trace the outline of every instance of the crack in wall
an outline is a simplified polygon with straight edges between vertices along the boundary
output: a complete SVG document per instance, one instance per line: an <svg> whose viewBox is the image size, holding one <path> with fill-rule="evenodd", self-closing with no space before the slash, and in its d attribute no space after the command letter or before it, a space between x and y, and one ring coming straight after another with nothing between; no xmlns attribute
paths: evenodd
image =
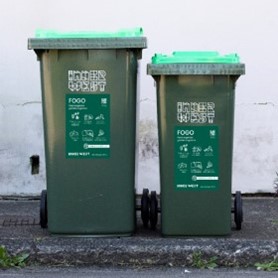
<svg viewBox="0 0 278 278"><path fill-rule="evenodd" d="M40 104L41 106L42 102L43 101L25 101L27 102L19 103L12 103L4 104L0 104L2 107L4 109L15 106L24 106L36 104Z"/></svg>

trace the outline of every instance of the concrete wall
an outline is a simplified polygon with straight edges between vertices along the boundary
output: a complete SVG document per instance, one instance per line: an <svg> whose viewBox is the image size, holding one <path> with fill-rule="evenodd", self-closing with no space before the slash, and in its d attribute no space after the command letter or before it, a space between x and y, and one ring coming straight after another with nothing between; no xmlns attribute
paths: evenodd
<svg viewBox="0 0 278 278"><path fill-rule="evenodd" d="M146 75L146 65L154 53L170 53L174 50L216 50L223 53L236 52L240 55L242 62L246 63L246 75L239 79L237 85L234 150L233 190L240 190L244 192L273 192L273 184L278 168L278 126L276 122L278 115L278 93L276 81L278 72L277 53L278 46L277 33L278 28L277 5L275 0L236 0L232 1L224 0L182 0L168 1L148 0L134 1L120 0L116 1L106 0L99 1L83 0L76 1L68 0L12 0L0 2L1 15L0 20L1 36L0 77L0 195L24 194L22 195L38 194L45 186L45 175L39 65L33 52L27 50L27 38L33 36L36 28L56 29L65 31L80 30L114 30L127 27L142 26L148 39L148 49L144 50L141 65L140 88L140 106L139 163L137 188L140 193L143 187L159 190L158 147L156 125L156 98L153 78ZM38 175L31 175L30 157L35 154L40 155L40 170Z"/></svg>

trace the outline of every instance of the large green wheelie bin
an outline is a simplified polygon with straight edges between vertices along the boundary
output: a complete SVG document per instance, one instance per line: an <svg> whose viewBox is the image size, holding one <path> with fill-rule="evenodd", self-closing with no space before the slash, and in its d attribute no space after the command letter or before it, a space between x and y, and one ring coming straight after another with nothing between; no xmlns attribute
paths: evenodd
<svg viewBox="0 0 278 278"><path fill-rule="evenodd" d="M236 54L221 55L216 52L174 52L171 56L157 54L153 56L152 61L147 67L148 74L153 76L156 82L157 92L160 162L161 196L161 222L162 234L166 236L187 235L225 235L231 232L231 187L232 165L233 132L235 89L236 80L245 72L245 65L240 63L239 58ZM235 219L239 229L242 221L242 203L240 195L236 194Z"/></svg>
<svg viewBox="0 0 278 278"><path fill-rule="evenodd" d="M146 47L146 39L143 35L141 27L130 30L123 30L113 33L83 32L71 33L61 33L53 31L39 31L34 38L28 39L28 48L35 51L40 62L42 89L42 100L45 138L45 148L47 179L47 191L42 191L41 204L41 227L48 227L49 232L54 234L77 235L131 235L135 228L135 148L137 89L137 75L138 61L141 57L142 49Z"/></svg>

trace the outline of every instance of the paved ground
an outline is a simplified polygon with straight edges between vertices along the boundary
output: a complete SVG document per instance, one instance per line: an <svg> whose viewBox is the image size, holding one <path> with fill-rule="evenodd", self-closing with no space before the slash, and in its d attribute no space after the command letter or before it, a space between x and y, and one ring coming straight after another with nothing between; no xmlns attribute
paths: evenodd
<svg viewBox="0 0 278 278"><path fill-rule="evenodd" d="M252 266L257 262L270 261L278 256L278 198L243 198L244 221L241 231L237 231L234 226L231 235L227 237L200 237L166 238L161 237L159 224L157 231L144 230L140 217L138 217L137 232L133 237L121 238L90 238L86 237L80 238L50 236L47 230L39 228L39 201L33 200L0 200L0 244L5 246L10 253L16 254L24 251L30 253L30 261L43 264L78 264L101 265L153 265L186 266L191 265L194 260L194 254L200 253L202 261L216 256L217 264L223 266Z"/></svg>
<svg viewBox="0 0 278 278"><path fill-rule="evenodd" d="M90 278L94 277L99 278L145 278L149 277L156 278L188 278L236 278L240 277L245 278L260 278L264 277L273 278L277 278L277 272L264 272L253 269L222 268L213 269L213 270L176 267L175 268L165 267L140 268L130 267L90 267L46 267L37 266L35 267L29 267L22 269L14 269L6 270L0 273L0 278L75 278L77 277L82 278Z"/></svg>

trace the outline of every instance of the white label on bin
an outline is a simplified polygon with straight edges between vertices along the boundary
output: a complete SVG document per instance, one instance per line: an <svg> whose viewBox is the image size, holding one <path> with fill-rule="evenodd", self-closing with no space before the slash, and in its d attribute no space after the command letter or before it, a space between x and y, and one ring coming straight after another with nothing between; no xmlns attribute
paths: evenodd
<svg viewBox="0 0 278 278"><path fill-rule="evenodd" d="M68 87L70 91L75 92L104 92L106 87L107 82L106 79L106 71L104 70L69 70L68 73Z"/></svg>
<svg viewBox="0 0 278 278"><path fill-rule="evenodd" d="M177 102L177 121L181 123L201 123L199 124L207 123L212 124L214 123L215 113L215 103L213 102Z"/></svg>

